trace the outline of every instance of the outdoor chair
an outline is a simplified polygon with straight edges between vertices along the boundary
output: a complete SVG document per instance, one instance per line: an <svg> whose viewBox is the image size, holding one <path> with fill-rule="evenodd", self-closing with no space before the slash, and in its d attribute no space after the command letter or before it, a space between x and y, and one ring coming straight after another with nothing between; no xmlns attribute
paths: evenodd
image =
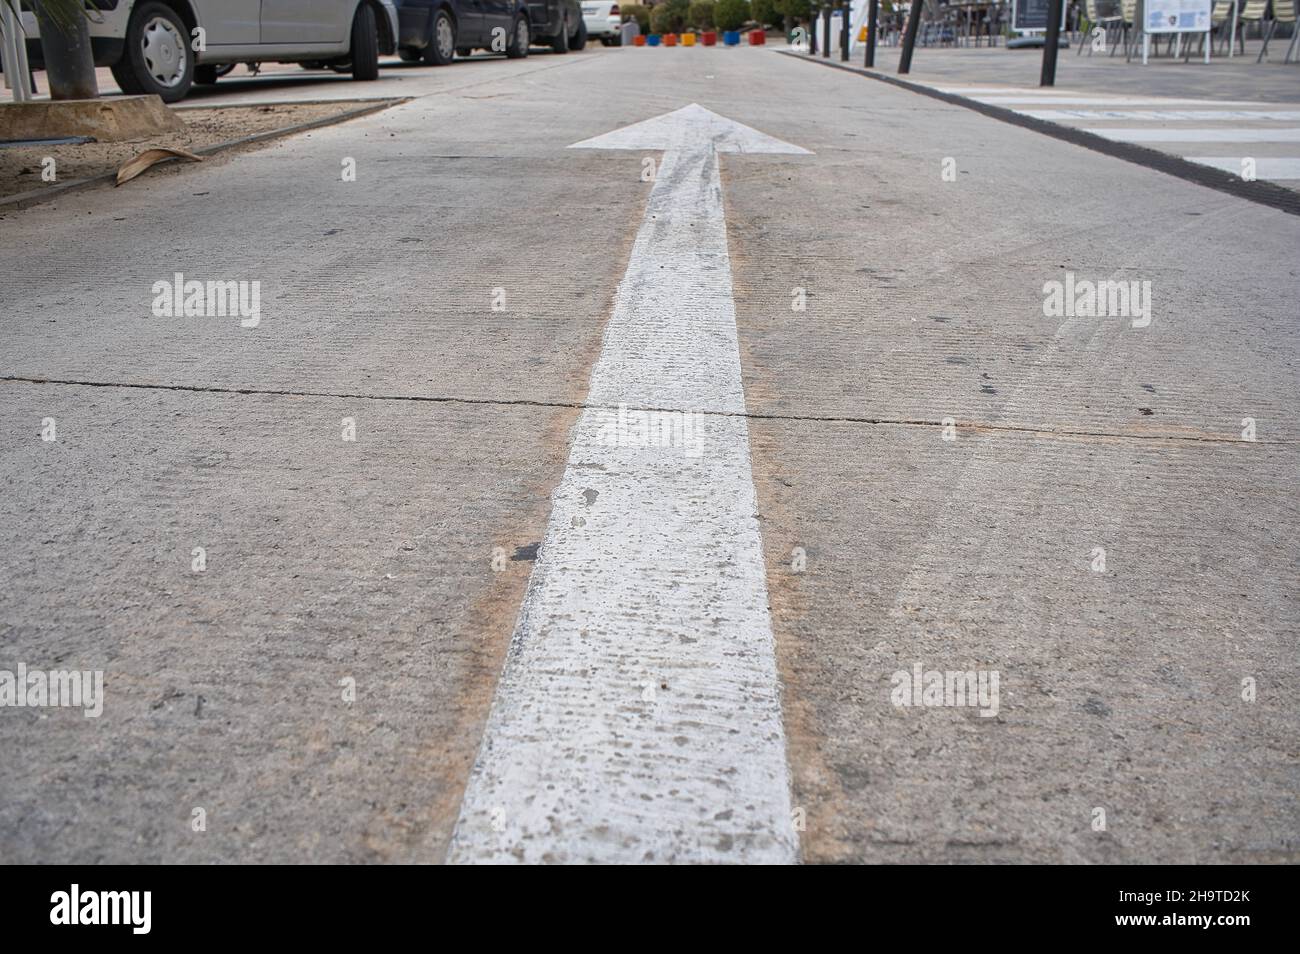
<svg viewBox="0 0 1300 954"><path fill-rule="evenodd" d="M1263 44L1256 63L1262 61L1266 55L1269 41L1275 32L1279 22L1291 24L1292 38L1284 62L1290 62L1293 50L1296 45L1297 0L1273 0L1272 7L1272 15L1263 39Z"/></svg>
<svg viewBox="0 0 1300 954"><path fill-rule="evenodd" d="M1090 56L1092 55L1092 44L1090 36L1093 29L1101 27L1108 42L1112 30L1122 28L1123 20L1122 13L1112 0L1084 0L1084 17L1087 27L1082 33L1075 55L1080 55L1086 45Z"/></svg>
<svg viewBox="0 0 1300 954"><path fill-rule="evenodd" d="M1120 7L1121 13L1115 41L1111 48L1110 53L1112 57L1122 40L1125 50L1127 59L1131 59L1131 45L1130 34L1136 35L1137 31L1135 30L1137 10L1137 0L1121 0Z"/></svg>
<svg viewBox="0 0 1300 954"><path fill-rule="evenodd" d="M1210 17L1211 25L1211 50L1221 47L1226 51L1228 44L1231 40L1232 13L1236 6L1236 0L1214 0ZM1198 56L1203 53L1206 39L1204 34L1197 34L1196 52ZM1192 54L1193 45L1190 38L1185 47L1184 62L1187 62Z"/></svg>
<svg viewBox="0 0 1300 954"><path fill-rule="evenodd" d="M1235 12L1239 5L1238 0L1215 0L1211 14L1211 26L1212 44L1216 41L1222 41L1218 44L1226 54L1229 45L1232 41L1232 28ZM1202 35L1200 48L1203 48L1204 40ZM1244 54L1244 43L1242 43L1242 51ZM1239 35L1238 42L1242 41Z"/></svg>
<svg viewBox="0 0 1300 954"><path fill-rule="evenodd" d="M1263 24L1270 0L1243 0L1239 14L1238 37L1242 39L1241 49L1244 54L1244 35L1247 24L1253 22L1258 24L1262 36Z"/></svg>

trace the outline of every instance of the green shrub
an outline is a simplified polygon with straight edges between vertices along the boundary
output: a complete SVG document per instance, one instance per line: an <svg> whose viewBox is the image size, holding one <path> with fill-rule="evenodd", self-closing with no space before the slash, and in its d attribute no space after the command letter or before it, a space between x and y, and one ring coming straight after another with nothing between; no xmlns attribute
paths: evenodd
<svg viewBox="0 0 1300 954"><path fill-rule="evenodd" d="M776 9L786 20L786 26L789 27L795 19L807 23L812 13L812 6L810 0L775 0Z"/></svg>
<svg viewBox="0 0 1300 954"><path fill-rule="evenodd" d="M690 4L687 17L688 23L699 31L711 31L714 26L714 11L715 5L714 0L698 0Z"/></svg>
<svg viewBox="0 0 1300 954"><path fill-rule="evenodd" d="M680 33L686 24L689 7L689 0L665 0L651 8L650 21L652 32L660 34L671 33Z"/></svg>
<svg viewBox="0 0 1300 954"><path fill-rule="evenodd" d="M661 3L652 8L650 12L650 33L662 35L676 32L674 13L666 5Z"/></svg>
<svg viewBox="0 0 1300 954"><path fill-rule="evenodd" d="M784 17L779 9L778 0L751 0L752 17L760 25L780 26Z"/></svg>
<svg viewBox="0 0 1300 954"><path fill-rule="evenodd" d="M639 4L630 4L628 5L620 5L620 14L624 22L635 20L638 24L642 35L650 33L650 19L651 11L650 7Z"/></svg>
<svg viewBox="0 0 1300 954"><path fill-rule="evenodd" d="M715 23L718 29L724 31L733 31L738 30L750 19L750 8L748 0L717 0L714 12Z"/></svg>

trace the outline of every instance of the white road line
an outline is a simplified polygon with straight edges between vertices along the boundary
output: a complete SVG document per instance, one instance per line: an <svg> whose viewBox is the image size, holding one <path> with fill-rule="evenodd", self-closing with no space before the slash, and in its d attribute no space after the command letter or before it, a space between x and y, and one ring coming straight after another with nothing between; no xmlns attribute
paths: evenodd
<svg viewBox="0 0 1300 954"><path fill-rule="evenodd" d="M942 93L965 96L986 95L1021 95L1033 92L1018 88L998 87L931 87ZM1048 95L1073 95L1066 91L1055 87Z"/></svg>
<svg viewBox="0 0 1300 954"><path fill-rule="evenodd" d="M1203 122L1210 121L1267 121L1290 122L1300 121L1300 111L1202 110L1099 110L1077 109L1031 110L1014 110L1019 114L1039 119L1054 121L1089 120L1113 120L1162 122L1185 121Z"/></svg>
<svg viewBox="0 0 1300 954"><path fill-rule="evenodd" d="M1107 128L1095 127L1082 130L1114 141L1127 142L1221 142L1225 143L1240 142L1267 142L1287 143L1300 142L1300 128L1267 129L1245 128L1214 129L1204 128L1183 129L1135 128Z"/></svg>
<svg viewBox="0 0 1300 954"><path fill-rule="evenodd" d="M1291 180L1300 179L1300 158L1254 157L1256 178L1266 180ZM1213 167L1237 175L1241 175L1243 157L1183 157L1189 161Z"/></svg>
<svg viewBox="0 0 1300 954"><path fill-rule="evenodd" d="M1053 96L1035 96L1014 95L1010 96L979 96L971 97L984 104L1012 106L1081 106L1105 108L1153 107L1247 107L1258 106L1259 103L1147 98Z"/></svg>
<svg viewBox="0 0 1300 954"><path fill-rule="evenodd" d="M577 147L664 151L592 377L588 396L515 631L447 859L453 862L795 862L798 856L761 541L757 519L717 153L722 152L807 152L693 106L581 143ZM682 428L680 446L644 446L634 411L620 422L618 405L706 413L697 447Z"/></svg>

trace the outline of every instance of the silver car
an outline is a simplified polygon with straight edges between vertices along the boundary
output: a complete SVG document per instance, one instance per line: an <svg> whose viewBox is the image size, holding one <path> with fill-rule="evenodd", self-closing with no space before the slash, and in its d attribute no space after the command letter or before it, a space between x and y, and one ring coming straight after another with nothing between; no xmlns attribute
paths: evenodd
<svg viewBox="0 0 1300 954"><path fill-rule="evenodd" d="M233 64L244 62L298 62L350 71L356 80L372 80L378 77L378 57L395 52L399 26L393 0L86 0L94 59L97 66L110 66L117 84L128 94L154 93L171 103L184 97L194 82L212 83ZM43 64L35 15L23 12L29 57L35 67Z"/></svg>

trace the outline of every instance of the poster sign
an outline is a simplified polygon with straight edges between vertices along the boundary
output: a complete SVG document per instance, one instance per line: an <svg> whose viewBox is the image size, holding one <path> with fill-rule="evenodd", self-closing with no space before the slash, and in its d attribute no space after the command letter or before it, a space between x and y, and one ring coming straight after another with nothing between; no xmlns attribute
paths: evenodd
<svg viewBox="0 0 1300 954"><path fill-rule="evenodd" d="M1050 0L1015 0L1013 9L1012 22L1013 31L1022 33L1035 32L1045 32L1047 28L1047 19ZM1063 10L1061 23L1064 31L1065 17ZM1063 5L1066 0L1061 0Z"/></svg>
<svg viewBox="0 0 1300 954"><path fill-rule="evenodd" d="M1144 30L1148 33L1204 33L1210 30L1211 0L1145 0Z"/></svg>

